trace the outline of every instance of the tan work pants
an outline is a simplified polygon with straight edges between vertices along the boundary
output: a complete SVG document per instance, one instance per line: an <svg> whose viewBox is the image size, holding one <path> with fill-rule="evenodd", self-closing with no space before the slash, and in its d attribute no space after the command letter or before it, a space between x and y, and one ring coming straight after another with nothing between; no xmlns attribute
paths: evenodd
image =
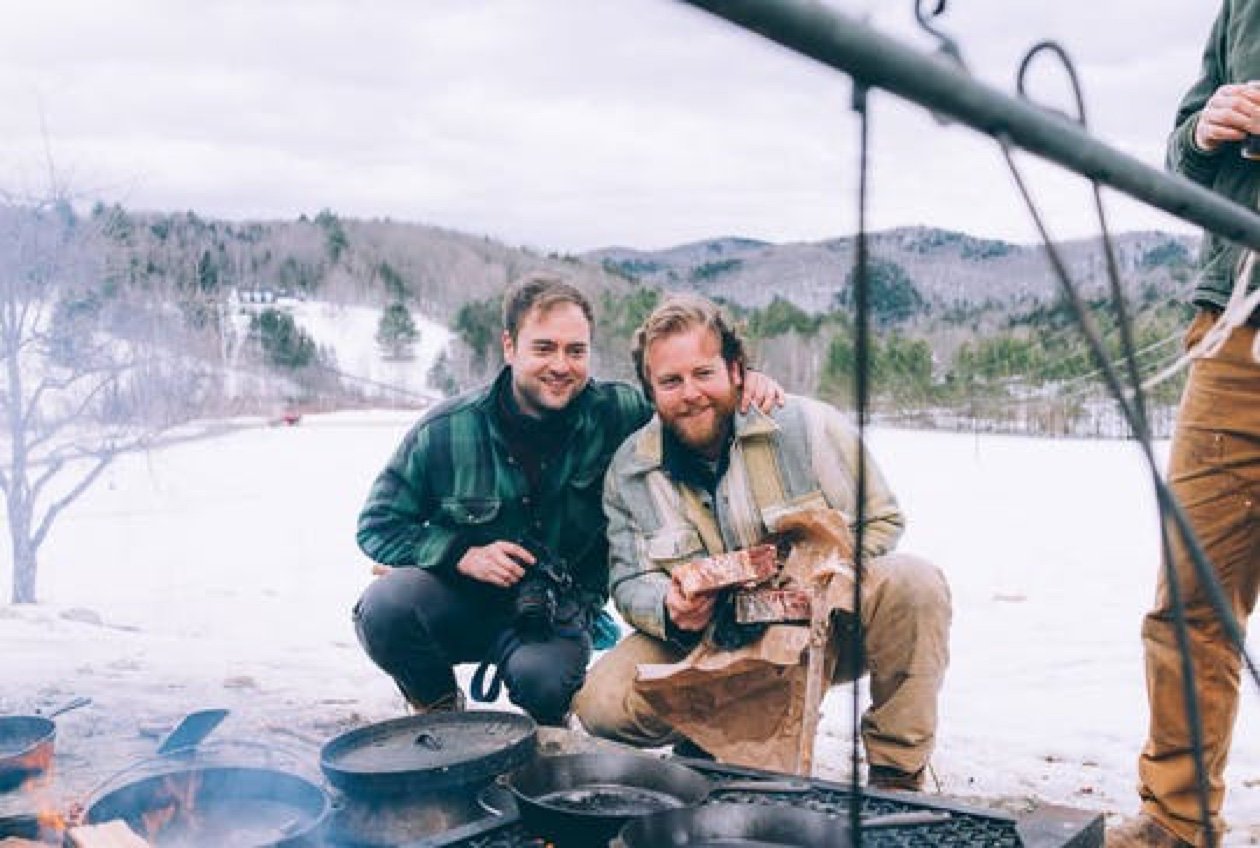
<svg viewBox="0 0 1260 848"><path fill-rule="evenodd" d="M926 765L934 746L938 716L937 699L948 663L948 641L952 610L949 589L943 574L932 563L908 554L890 554L867 563L862 603L864 641L872 702L860 724L868 762L915 773ZM686 652L643 633L633 633L595 663L574 702L575 713L591 734L642 747L655 747L679 741L679 736L653 712L634 684L639 663L672 663L681 660ZM841 643L835 682L845 682L857 676L845 669L848 646ZM842 640L852 634L841 629L837 637Z"/></svg>
<svg viewBox="0 0 1260 848"><path fill-rule="evenodd" d="M1256 506L1260 491L1260 365L1250 358L1255 328L1237 329L1217 356L1194 362L1182 400L1170 455L1169 482L1211 564L1233 614L1244 628L1257 600L1260 583L1260 518ZM1204 844L1174 615L1165 570L1160 569L1155 606L1145 617L1142 630L1150 711L1149 735L1139 760L1139 789L1145 811L1179 836L1196 845ZM1213 608L1183 544L1173 532L1173 562L1186 612L1209 784L1209 812L1218 838L1223 829L1220 812L1224 795L1224 773L1238 707L1241 659ZM1216 316L1202 311L1186 333L1187 346L1201 338Z"/></svg>

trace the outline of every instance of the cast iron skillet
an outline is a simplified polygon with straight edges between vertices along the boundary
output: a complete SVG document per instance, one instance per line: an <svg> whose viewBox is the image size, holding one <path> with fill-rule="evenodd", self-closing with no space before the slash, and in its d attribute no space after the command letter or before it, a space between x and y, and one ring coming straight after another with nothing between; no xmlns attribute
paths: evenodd
<svg viewBox="0 0 1260 848"><path fill-rule="evenodd" d="M44 715L14 715L0 716L0 793L14 789L30 778L42 773L52 763L56 726L52 719L61 714L91 703L91 698L78 697Z"/></svg>
<svg viewBox="0 0 1260 848"><path fill-rule="evenodd" d="M533 757L537 749L537 725L528 715L503 711L479 710L409 716L376 723L345 732L325 743L320 754L320 768L333 786L354 798L433 792L460 787L483 786L497 775L512 770Z"/></svg>
<svg viewBox="0 0 1260 848"><path fill-rule="evenodd" d="M532 832L561 846L605 845L629 820L658 812L695 806L714 793L726 791L761 792L807 792L810 786L801 780L716 782L687 766L636 753L601 752L538 757L503 779L516 802L522 820Z"/></svg>
<svg viewBox="0 0 1260 848"><path fill-rule="evenodd" d="M698 807L670 810L636 818L625 825L612 845L618 848L692 848L724 846L763 846L767 848L851 848L852 842L847 825L843 819L816 811L775 805L731 803L716 803Z"/></svg>
<svg viewBox="0 0 1260 848"><path fill-rule="evenodd" d="M155 846L219 845L240 848L316 846L320 844L319 832L330 811L329 798L321 788L298 776L277 770L243 767L196 767L148 776L104 794L89 806L85 821L94 824L122 818L131 829Z"/></svg>

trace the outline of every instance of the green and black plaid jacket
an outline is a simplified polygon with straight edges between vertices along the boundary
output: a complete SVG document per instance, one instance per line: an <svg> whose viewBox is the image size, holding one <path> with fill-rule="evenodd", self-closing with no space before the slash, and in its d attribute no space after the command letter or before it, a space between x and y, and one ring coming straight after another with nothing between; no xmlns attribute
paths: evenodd
<svg viewBox="0 0 1260 848"><path fill-rule="evenodd" d="M608 593L606 522L601 506L602 480L616 448L651 417L652 409L639 391L628 384L592 381L573 402L573 428L562 448L542 471L540 489L532 498L524 474L511 457L494 411L499 391L509 391L510 373L506 368L490 387L450 400L430 412L412 428L373 485L359 519L357 540L364 553L377 563L450 570L468 548L499 540L520 542L528 536L540 541L566 562L588 603L602 604Z"/></svg>

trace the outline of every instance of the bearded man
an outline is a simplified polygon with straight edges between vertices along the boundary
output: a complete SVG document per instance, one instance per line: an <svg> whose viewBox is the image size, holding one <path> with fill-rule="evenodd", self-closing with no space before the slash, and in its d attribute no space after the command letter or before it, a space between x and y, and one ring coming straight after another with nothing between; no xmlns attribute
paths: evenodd
<svg viewBox="0 0 1260 848"><path fill-rule="evenodd" d="M595 664L574 703L578 717L590 733L632 745L654 747L672 743L695 756L698 752L654 709L635 679L640 664L676 664L713 631L718 594L688 594L672 575L681 565L729 551L750 549L766 541L793 514L828 508L853 519L857 512L856 466L861 445L839 411L821 402L790 395L782 409L739 411L737 402L748 373L744 345L715 304L695 295L674 295L655 309L636 333L632 356L643 388L657 415L618 449L605 480L604 507L608 519L611 593L620 614L637 630ZM943 574L926 560L892 552L905 520L879 469L867 455L863 539L865 569L860 622L833 628L835 639L862 638L872 701L861 722L871 784L886 789L920 790L936 736L938 695L948 661L949 591ZM719 725L733 713L718 712L702 720ZM840 662L834 679L853 679Z"/></svg>

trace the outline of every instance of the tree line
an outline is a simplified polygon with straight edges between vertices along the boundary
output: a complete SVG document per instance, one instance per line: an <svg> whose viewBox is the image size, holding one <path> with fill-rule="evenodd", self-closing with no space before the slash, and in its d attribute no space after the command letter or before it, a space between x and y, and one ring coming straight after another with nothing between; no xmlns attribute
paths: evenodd
<svg viewBox="0 0 1260 848"><path fill-rule="evenodd" d="M1011 311L990 308L935 310L905 269L894 262L876 257L868 265L867 304L871 333L865 362L871 410L878 419L915 425L1020 432L1036 435L1126 436L1128 432L1104 389L1099 367L1070 307L1062 302L1039 303ZM749 308L728 301L722 304L739 322L761 364L793 391L816 395L847 409L853 406L859 355L855 339L855 279L851 271L833 297L831 310L810 313L779 294L763 307ZM1129 304L1132 336L1140 372L1148 377L1170 365L1180 352L1180 333L1190 318L1191 308L1161 288L1144 288L1136 301ZM605 293L599 302L595 348L604 377L632 378L628 352L633 331L664 294L660 288L644 285L625 293ZM480 380L500 366L498 300L491 298L467 302L458 311L453 326ZM1086 304L1090 318L1101 332L1110 362L1118 363L1123 349L1119 320L1107 298L1093 297ZM1158 434L1167 435L1184 378L1176 376L1149 389ZM1144 262L1188 271L1191 259L1185 251L1159 246Z"/></svg>

